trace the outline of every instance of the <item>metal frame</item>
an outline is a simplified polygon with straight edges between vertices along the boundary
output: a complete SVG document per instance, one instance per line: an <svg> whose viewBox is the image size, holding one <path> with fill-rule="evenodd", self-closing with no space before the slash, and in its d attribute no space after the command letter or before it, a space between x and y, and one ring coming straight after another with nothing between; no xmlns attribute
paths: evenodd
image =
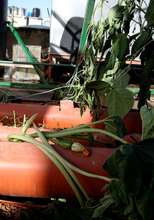
<svg viewBox="0 0 154 220"><path fill-rule="evenodd" d="M7 25L17 41L17 42L22 48L29 62L17 62L0 60L0 66L13 66L13 67L17 66L27 68L34 68L39 76L40 78L40 82L42 83L33 84L35 85L28 86L28 82L27 84L23 83L19 83L19 87L21 88L34 88L32 87L39 88L49 88L51 85L47 83L46 78L45 80L44 75L40 67L43 66L47 65L50 66L59 66L63 67L70 66L75 67L75 65L69 64L51 64L39 63L37 59L34 57L26 46L24 42L14 26L9 22L7 22ZM87 3L85 15L81 35L79 47L79 52L78 50L79 55L83 54L85 50L87 41L87 36L89 25L90 24L94 8L95 2L95 0L88 0ZM0 87L18 87L18 83L8 82L0 82Z"/></svg>

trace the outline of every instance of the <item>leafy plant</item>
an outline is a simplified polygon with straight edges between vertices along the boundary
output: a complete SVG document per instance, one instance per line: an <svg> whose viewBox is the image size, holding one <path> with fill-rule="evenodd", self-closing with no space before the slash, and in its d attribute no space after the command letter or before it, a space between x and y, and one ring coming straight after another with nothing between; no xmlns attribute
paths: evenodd
<svg viewBox="0 0 154 220"><path fill-rule="evenodd" d="M146 107L148 106L143 106L140 111L142 122L142 140L150 138L154 138L154 108Z"/></svg>
<svg viewBox="0 0 154 220"><path fill-rule="evenodd" d="M101 105L105 103L108 108L108 115L115 117L119 116L122 117L130 110L133 104L133 95L127 88L129 81L129 72L131 69L131 65L125 65L127 59L132 60L141 54L143 69L141 76L139 99L139 108L141 108L141 114L143 122L143 130L142 139L151 138L135 144L129 144L114 133L85 126L51 133L40 132L35 125L36 133L31 135L26 133L28 127L33 121L33 117L26 123L22 135L11 135L9 140L24 141L34 144L47 155L60 170L70 185L81 206L85 206L85 201L89 199L85 190L75 176L74 171L92 178L99 178L108 181L107 191L106 195L102 198L96 206L92 217L93 219L112 220L128 219L129 220L154 220L154 214L153 210L154 196L154 151L153 147L154 143L153 134L153 110L145 109L143 106L150 95L151 71L154 67L154 52L147 53L152 42L154 13L154 0L151 0L147 9L143 8L143 1L139 0L119 0L117 4L110 10L108 18L104 20L103 17L96 23L92 22L89 28L88 43L85 53L81 58L81 62L77 67L75 72L70 82L70 89L69 94L74 101L80 103L82 112L86 105L99 116ZM91 173L86 172L71 164L55 151L53 146L48 143L49 138L52 142L62 141L64 145L65 137L85 133L92 133L99 132L117 140L122 144L105 163L104 167L111 177L104 177ZM136 13L138 13L139 20L140 32L136 34L130 35L130 28L133 20ZM145 22L142 21L142 14L144 14ZM101 0L102 6L105 2ZM41 141L36 140L38 136ZM104 63L101 59L105 59Z"/></svg>
<svg viewBox="0 0 154 220"><path fill-rule="evenodd" d="M82 112L86 104L95 114L97 119L99 116L101 105L107 105L108 109L108 115L123 117L132 108L133 102L133 95L127 88L130 78L129 73L132 68L131 64L126 66L126 59L131 61L141 54L143 66L143 70L140 77L139 108L143 106L150 95L149 91L151 82L151 71L154 67L153 56L153 51L148 53L145 48L152 43L153 27L153 0L150 1L149 6L146 11L144 1L123 0L119 0L115 6L110 9L108 16L105 20L103 16L96 23L92 20L89 30L89 36L86 51L85 49L85 54L82 54L81 61L77 67L75 72L70 81L71 90L69 92L69 97L80 104ZM139 29L139 33L132 33L132 22L135 22L134 30L138 24ZM104 5L105 1L100 0L99 7Z"/></svg>
<svg viewBox="0 0 154 220"><path fill-rule="evenodd" d="M93 218L105 220L108 219L118 219L139 220L152 220L154 217L153 205L154 199L154 147L154 139L148 139L132 145L130 144L122 145L118 150L114 152L112 156L105 162L104 168L109 174L112 179L107 188L109 193L100 202L100 203L93 213ZM102 207L106 205L107 201L109 205L102 210Z"/></svg>
<svg viewBox="0 0 154 220"><path fill-rule="evenodd" d="M37 115L34 115L26 121L23 125L22 131L21 135L13 134L8 137L10 141L22 141L27 142L33 144L43 152L55 165L61 172L68 183L72 189L81 207L83 207L85 204L89 199L85 189L83 188L78 179L74 173L74 171L79 174L93 178L100 179L104 180L108 182L111 181L110 178L92 173L88 172L77 167L72 164L65 159L55 150L53 145L48 142L50 140L54 143L60 143L60 147L61 146L65 148L66 146L66 142L65 137L84 133L98 133L109 136L110 137L122 143L127 143L127 142L116 135L110 132L104 130L87 127L87 125L84 125L80 127L76 128L66 129L61 131L51 132L41 132L36 126L33 122L36 116ZM37 132L31 135L26 133L31 124L33 124L36 131ZM80 146L81 148L81 144L77 143L72 142L74 141L69 141L69 143L67 141L67 148L69 144L69 148ZM91 123L91 125L97 124L99 122L93 122L95 123ZM35 139L37 138L41 139L39 140Z"/></svg>

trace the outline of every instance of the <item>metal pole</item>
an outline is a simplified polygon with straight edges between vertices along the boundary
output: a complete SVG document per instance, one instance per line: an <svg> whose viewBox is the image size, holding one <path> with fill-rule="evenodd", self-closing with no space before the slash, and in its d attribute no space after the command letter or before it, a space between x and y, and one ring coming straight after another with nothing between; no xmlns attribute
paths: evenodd
<svg viewBox="0 0 154 220"><path fill-rule="evenodd" d="M81 35L79 47L79 55L83 54L85 50L86 46L87 40L88 29L90 24L93 12L95 4L95 0L88 0L86 8L86 11L83 24Z"/></svg>
<svg viewBox="0 0 154 220"><path fill-rule="evenodd" d="M7 14L8 1L6 0L0 0L0 59L5 59L6 57L6 48L7 38L6 36L7 30L6 26Z"/></svg>
<svg viewBox="0 0 154 220"><path fill-rule="evenodd" d="M28 59L29 62L33 63L34 68L38 75L39 75L40 79L43 83L47 83L44 77L44 74L38 66L34 64L38 64L38 60L34 57L26 46L22 39L17 31L9 21L7 24L7 25L10 29L18 43L20 45Z"/></svg>

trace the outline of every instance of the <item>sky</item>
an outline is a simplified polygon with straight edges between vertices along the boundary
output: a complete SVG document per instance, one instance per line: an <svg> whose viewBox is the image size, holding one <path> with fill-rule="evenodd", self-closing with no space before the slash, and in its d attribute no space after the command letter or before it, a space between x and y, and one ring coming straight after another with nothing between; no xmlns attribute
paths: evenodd
<svg viewBox="0 0 154 220"><path fill-rule="evenodd" d="M30 11L31 12L33 8L40 8L41 10L41 16L44 17L48 17L47 9L48 7L50 12L51 6L51 1L53 0L8 0L8 5L11 6L15 6L25 8L28 10L25 12L29 12Z"/></svg>

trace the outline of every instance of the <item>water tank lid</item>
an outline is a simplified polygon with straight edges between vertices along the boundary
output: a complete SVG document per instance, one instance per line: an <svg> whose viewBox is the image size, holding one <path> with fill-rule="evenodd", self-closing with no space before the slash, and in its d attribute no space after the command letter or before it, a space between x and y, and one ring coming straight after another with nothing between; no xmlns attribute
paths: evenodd
<svg viewBox="0 0 154 220"><path fill-rule="evenodd" d="M40 8L33 8L32 12L32 16L35 17L40 17Z"/></svg>

